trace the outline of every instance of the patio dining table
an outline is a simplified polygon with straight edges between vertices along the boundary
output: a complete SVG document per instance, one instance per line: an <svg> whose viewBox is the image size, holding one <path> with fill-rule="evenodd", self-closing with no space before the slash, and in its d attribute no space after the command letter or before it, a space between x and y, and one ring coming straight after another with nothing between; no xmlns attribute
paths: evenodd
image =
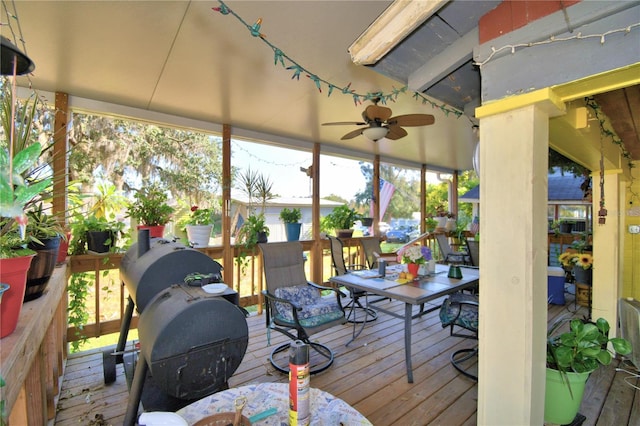
<svg viewBox="0 0 640 426"><path fill-rule="evenodd" d="M374 271L354 271L350 273L330 278L330 282L340 286L349 287L382 297L400 301L405 303L404 316L376 305L376 310L400 319L404 319L405 358L408 383L413 383L413 377L411 355L411 336L412 320L441 307L435 306L424 310L424 304L450 294L478 285L479 281L479 269L460 266L462 273L462 278L458 279L448 277L449 266L438 264L434 274L419 277L415 280L405 283L396 281L402 265L396 265L388 267L385 277L377 276ZM357 335L354 327L354 339L359 334L367 323L361 323L361 328ZM421 307L415 315L412 308L417 305Z"/></svg>

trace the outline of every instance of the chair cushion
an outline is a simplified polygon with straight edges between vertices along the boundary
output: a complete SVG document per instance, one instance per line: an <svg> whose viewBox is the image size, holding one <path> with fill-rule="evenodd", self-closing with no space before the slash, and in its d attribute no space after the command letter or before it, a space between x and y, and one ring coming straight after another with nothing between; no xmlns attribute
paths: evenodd
<svg viewBox="0 0 640 426"><path fill-rule="evenodd" d="M474 295L462 293L454 293L444 301L441 307L439 315L443 328L453 324L475 332L478 330L478 318L479 320L478 306L472 305L460 305L459 302L473 302L478 303L478 299L477 295ZM459 311L462 307L462 312Z"/></svg>
<svg viewBox="0 0 640 426"><path fill-rule="evenodd" d="M340 318L345 315L338 304L335 294L331 294L323 297L318 289L308 285L301 285L299 286L285 287L277 288L275 292L276 297L288 300L303 309L298 312L298 318L302 327L314 327ZM291 306L281 302L276 302L276 318L287 323L294 324L294 319Z"/></svg>

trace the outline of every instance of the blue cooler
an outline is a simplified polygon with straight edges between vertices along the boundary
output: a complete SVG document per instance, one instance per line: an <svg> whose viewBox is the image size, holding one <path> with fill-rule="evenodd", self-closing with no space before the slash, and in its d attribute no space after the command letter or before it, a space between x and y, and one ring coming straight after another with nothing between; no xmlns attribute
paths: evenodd
<svg viewBox="0 0 640 426"><path fill-rule="evenodd" d="M548 266L548 299L549 303L559 305L564 305L565 303L564 291L565 273L564 269L561 267Z"/></svg>

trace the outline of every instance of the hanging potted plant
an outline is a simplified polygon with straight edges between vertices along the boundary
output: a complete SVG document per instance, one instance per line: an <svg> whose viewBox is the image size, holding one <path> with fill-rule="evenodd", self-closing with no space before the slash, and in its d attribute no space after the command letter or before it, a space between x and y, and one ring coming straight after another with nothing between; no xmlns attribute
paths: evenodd
<svg viewBox="0 0 640 426"><path fill-rule="evenodd" d="M285 226L285 232L287 241L297 241L299 240L301 228L302 224L300 223L301 217L301 210L298 208L289 209L284 207L281 211L279 216Z"/></svg>
<svg viewBox="0 0 640 426"><path fill-rule="evenodd" d="M350 208L346 205L341 205L333 209L333 211L324 218L324 227L330 229L334 229L336 237L341 238L350 238L353 233L353 225L356 220L361 220L362 216L354 209Z"/></svg>
<svg viewBox="0 0 640 426"><path fill-rule="evenodd" d="M187 237L190 245L195 248L200 247L205 247L209 246L209 243L213 226L214 217L213 216L213 210L209 209L202 209L197 206L191 206L191 212L186 227Z"/></svg>
<svg viewBox="0 0 640 426"><path fill-rule="evenodd" d="M568 424L572 422L576 416L580 407L586 382L590 374L601 365L610 365L613 356L607 349L609 342L617 355L626 355L632 352L631 344L623 338L608 338L610 327L607 321L603 318L599 318L595 323L585 322L579 319L571 319L561 318L549 328L547 340L545 410L544 418L545 423ZM563 332L560 327L568 323L570 329Z"/></svg>
<svg viewBox="0 0 640 426"><path fill-rule="evenodd" d="M138 223L137 229L149 229L149 233L150 237L162 238L164 233L164 229L174 211L173 207L169 206L166 191L157 184L153 184L142 188L134 194L135 200L129 204L128 211L128 217L135 219Z"/></svg>
<svg viewBox="0 0 640 426"><path fill-rule="evenodd" d="M57 261L60 243L66 236L56 217L48 214L44 213L42 203L39 203L37 207L27 212L27 224L26 228L27 238L29 242L27 247L36 253L28 270L24 302L35 299L42 295L53 272Z"/></svg>

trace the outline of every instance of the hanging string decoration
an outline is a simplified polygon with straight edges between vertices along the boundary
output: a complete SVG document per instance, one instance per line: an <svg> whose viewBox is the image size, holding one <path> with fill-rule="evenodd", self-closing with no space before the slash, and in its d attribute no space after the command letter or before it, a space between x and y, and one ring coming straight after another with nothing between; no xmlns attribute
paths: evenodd
<svg viewBox="0 0 640 426"><path fill-rule="evenodd" d="M294 60L283 51L268 40L264 33L260 32L262 24L262 18L258 18L254 24L250 25L241 17L231 9L221 0L219 0L220 6L211 9L225 16L231 15L244 25L252 36L259 39L264 43L271 48L274 54L274 66L280 65L286 70L292 72L291 79L299 81L301 76L304 76L312 82L321 94L324 87L329 98L334 92L346 95L352 97L355 106L357 106L366 101L378 100L383 104L396 101L399 95L409 92L408 87L397 88L393 87L392 90L386 93L381 91L374 92L360 93L351 88L351 82L343 86L335 84L321 77ZM433 109L438 109L446 116L453 114L458 118L462 116L463 112L450 107L445 104L438 104L429 99L419 92L413 92L413 97L424 105L430 105Z"/></svg>
<svg viewBox="0 0 640 426"><path fill-rule="evenodd" d="M604 172L604 153L603 140L603 136L601 133L600 142L600 196L598 216L598 223L603 226L606 222L607 211L605 207Z"/></svg>
<svg viewBox="0 0 640 426"><path fill-rule="evenodd" d="M515 54L517 49L527 48L559 42L563 42L575 40L599 39L601 45L605 45L606 37L614 34L621 33L625 35L629 34L633 29L640 29L640 22L625 27L607 31L603 33L584 35L580 32L575 35L567 37L559 37L551 36L550 38L536 42L530 42L506 45L499 48L491 47L491 53L483 60L476 61L473 63L481 68L498 54L505 51Z"/></svg>

